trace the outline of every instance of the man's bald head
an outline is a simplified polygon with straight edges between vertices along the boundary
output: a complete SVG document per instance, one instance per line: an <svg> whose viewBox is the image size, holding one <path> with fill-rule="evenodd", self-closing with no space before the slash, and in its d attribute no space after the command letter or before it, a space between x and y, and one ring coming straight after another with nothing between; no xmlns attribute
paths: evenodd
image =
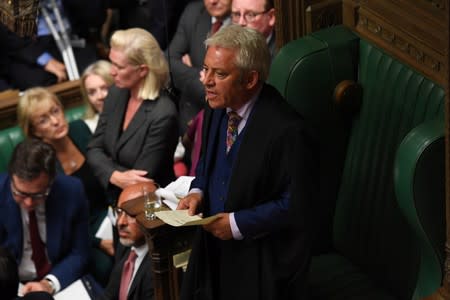
<svg viewBox="0 0 450 300"><path fill-rule="evenodd" d="M122 191L119 197L117 205L120 207L124 202L134 199L138 197L143 196L143 190L144 186L147 190L148 191L152 191L156 185L152 182L141 182L129 186L122 190Z"/></svg>

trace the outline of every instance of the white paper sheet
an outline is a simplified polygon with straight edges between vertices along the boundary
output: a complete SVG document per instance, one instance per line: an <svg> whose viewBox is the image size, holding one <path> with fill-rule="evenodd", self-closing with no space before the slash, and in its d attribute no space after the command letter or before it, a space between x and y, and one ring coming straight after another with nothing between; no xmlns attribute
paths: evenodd
<svg viewBox="0 0 450 300"><path fill-rule="evenodd" d="M188 215L188 210L175 210L171 211L161 211L155 212L156 216L164 222L169 225L177 227L182 226L187 226L200 225L207 224L215 220L218 216L216 215L205 218L203 218L198 215L192 216Z"/></svg>
<svg viewBox="0 0 450 300"><path fill-rule="evenodd" d="M173 210L175 210L178 204L180 198L184 197L188 194L191 182L195 177L191 176L180 176L177 180L170 183L164 188L160 188L155 191L155 194L163 199L163 201L167 206Z"/></svg>
<svg viewBox="0 0 450 300"><path fill-rule="evenodd" d="M113 238L113 226L109 217L107 216L106 215L95 235L95 237L104 240L112 240Z"/></svg>
<svg viewBox="0 0 450 300"><path fill-rule="evenodd" d="M56 300L91 300L91 299L84 285L81 280L82 279L79 279L68 286L64 289L53 296Z"/></svg>

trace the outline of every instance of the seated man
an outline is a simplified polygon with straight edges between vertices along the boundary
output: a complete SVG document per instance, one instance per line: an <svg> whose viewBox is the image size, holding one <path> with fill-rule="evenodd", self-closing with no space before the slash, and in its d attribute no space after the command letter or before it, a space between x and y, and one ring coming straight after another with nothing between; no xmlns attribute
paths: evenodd
<svg viewBox="0 0 450 300"><path fill-rule="evenodd" d="M51 146L37 139L26 139L16 146L8 167L8 174L0 174L0 241L0 245L8 249L13 255L18 263L19 279L24 285L21 291L24 295L33 291L44 291L53 294L64 288L82 276L88 260L89 243L88 230L88 203L81 182L76 178L63 175L56 175L55 165L56 157L55 152Z"/></svg>
<svg viewBox="0 0 450 300"><path fill-rule="evenodd" d="M103 295L98 299L105 300L110 300L114 299L125 300L137 300L144 299L149 300L153 299L154 292L151 273L151 262L144 234L140 229L135 219L120 208L125 202L143 195L143 187L151 188L153 184L152 182L142 182L126 187L120 194L117 205L115 210L117 219L117 227L120 239L120 243L116 250L116 263L111 274L109 281Z"/></svg>
<svg viewBox="0 0 450 300"><path fill-rule="evenodd" d="M273 0L232 0L231 16L233 24L238 24L244 27L248 27L256 30L263 34L266 40L272 59L277 54L275 40L275 22L276 20L274 2Z"/></svg>

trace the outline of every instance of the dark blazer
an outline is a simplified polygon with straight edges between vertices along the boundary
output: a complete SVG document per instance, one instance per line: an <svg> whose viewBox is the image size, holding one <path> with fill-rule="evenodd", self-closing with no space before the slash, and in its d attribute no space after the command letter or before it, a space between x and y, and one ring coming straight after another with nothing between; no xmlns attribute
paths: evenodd
<svg viewBox="0 0 450 300"><path fill-rule="evenodd" d="M186 129L188 121L194 117L196 113L202 109L205 105L204 88L199 79L200 73L203 66L203 62L206 51L205 50L204 42L207 37L211 27L211 17L204 6L203 1L197 1L188 4L182 14L175 34L170 44L168 52L173 79L173 83L180 92L180 118L181 128ZM191 57L192 67L187 66L181 61L183 54L187 54Z"/></svg>
<svg viewBox="0 0 450 300"><path fill-rule="evenodd" d="M244 240L220 241L199 227L186 274L183 282L182 299L304 299L306 275L309 263L310 244L308 230L308 208L312 194L312 174L310 170L314 167L308 138L301 119L288 105L274 88L265 84L246 123L233 166L224 207L226 212L244 213L247 217L245 221L253 226L250 234L244 234ZM196 175L197 175L190 188L201 188L204 193L204 208L207 213L209 206L208 186L215 160L220 126L220 120L225 110L212 110L208 107L205 117L205 131L202 155ZM271 214L267 207L274 211L277 205L272 205L281 199L288 188L289 196L288 211L277 214ZM220 284L211 279L220 272ZM220 247L220 255L214 250Z"/></svg>
<svg viewBox="0 0 450 300"><path fill-rule="evenodd" d="M119 188L108 182L114 170L123 171L131 169L139 169L148 171L147 177L152 179L163 187L174 180L173 157L178 138L176 107L171 99L163 93L155 100L144 100L125 131L122 131L123 120L129 98L129 91L112 86L104 103L104 109L100 117L98 125L89 145L87 155L88 161L103 187L107 190L114 201L118 198L120 192Z"/></svg>
<svg viewBox="0 0 450 300"><path fill-rule="evenodd" d="M34 64L38 56L37 54L30 51L29 45L34 42L29 38L22 38L8 29L8 28L0 22L0 39L2 46L0 49L0 78L7 84L4 86L0 86L0 91L8 88L12 88L14 85L10 77L11 63L17 61L30 64Z"/></svg>
<svg viewBox="0 0 450 300"><path fill-rule="evenodd" d="M111 7L116 8L119 14L119 27L124 29L128 28L137 27L142 28L148 31L153 35L160 45L161 49L166 49L167 45L174 35L179 18L188 0L161 0L141 1L119 0L113 0L111 3Z"/></svg>
<svg viewBox="0 0 450 300"><path fill-rule="evenodd" d="M63 175L57 175L53 184L49 195L45 201L46 209L47 252L52 265L51 274L57 277L63 289L82 276L88 261L89 242L88 233L88 202L81 183L78 179ZM19 206L12 197L10 177L3 173L0 177L0 221L0 244L10 250L16 258L19 265L22 257L23 241L22 220Z"/></svg>
<svg viewBox="0 0 450 300"><path fill-rule="evenodd" d="M153 300L154 291L152 279L151 261L149 253L147 253L140 266L131 284L127 300ZM107 285L102 295L96 299L101 300L114 300L118 299L120 286L121 277L123 266L128 256L131 249L130 247L125 247L119 244L116 251L117 262L114 267Z"/></svg>

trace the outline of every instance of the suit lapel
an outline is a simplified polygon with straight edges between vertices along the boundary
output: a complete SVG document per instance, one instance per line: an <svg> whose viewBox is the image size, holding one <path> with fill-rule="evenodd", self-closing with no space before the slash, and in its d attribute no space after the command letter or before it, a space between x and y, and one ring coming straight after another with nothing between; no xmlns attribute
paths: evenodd
<svg viewBox="0 0 450 300"><path fill-rule="evenodd" d="M116 146L116 151L122 147L136 132L140 128L141 128L146 121L147 120L147 116L151 111L155 104L156 99L151 101L149 100L144 100L138 110L133 117L126 130L122 132L122 134L119 139ZM123 111L126 112L126 106Z"/></svg>
<svg viewBox="0 0 450 300"><path fill-rule="evenodd" d="M55 192L50 194L46 200L45 207L46 229L46 246L50 262L54 261L56 258L56 254L60 252L59 245L60 247L59 241L61 241L61 232L62 226L58 220L59 216L64 216L65 211L63 209L61 212L61 208L57 202L59 201L53 201L58 197Z"/></svg>
<svg viewBox="0 0 450 300"><path fill-rule="evenodd" d="M211 170L212 162L211 164L212 159L215 159L215 155L220 132L220 125L222 118L225 114L225 109L221 109L219 110L211 110L211 117L209 123L208 121L209 128L207 128L208 135L207 146L205 149L207 152L205 153L206 161L205 168L206 174L210 174Z"/></svg>
<svg viewBox="0 0 450 300"><path fill-rule="evenodd" d="M107 101L116 101L115 105L112 111L112 116L108 118L108 127L106 131L106 136L107 134L106 140L112 143L114 149L116 148L121 136L122 132L122 127L124 116L128 102L129 92L126 90L115 89L110 91L117 91L116 94L118 95L111 95ZM118 151L111 151L112 159L117 161L117 157Z"/></svg>

